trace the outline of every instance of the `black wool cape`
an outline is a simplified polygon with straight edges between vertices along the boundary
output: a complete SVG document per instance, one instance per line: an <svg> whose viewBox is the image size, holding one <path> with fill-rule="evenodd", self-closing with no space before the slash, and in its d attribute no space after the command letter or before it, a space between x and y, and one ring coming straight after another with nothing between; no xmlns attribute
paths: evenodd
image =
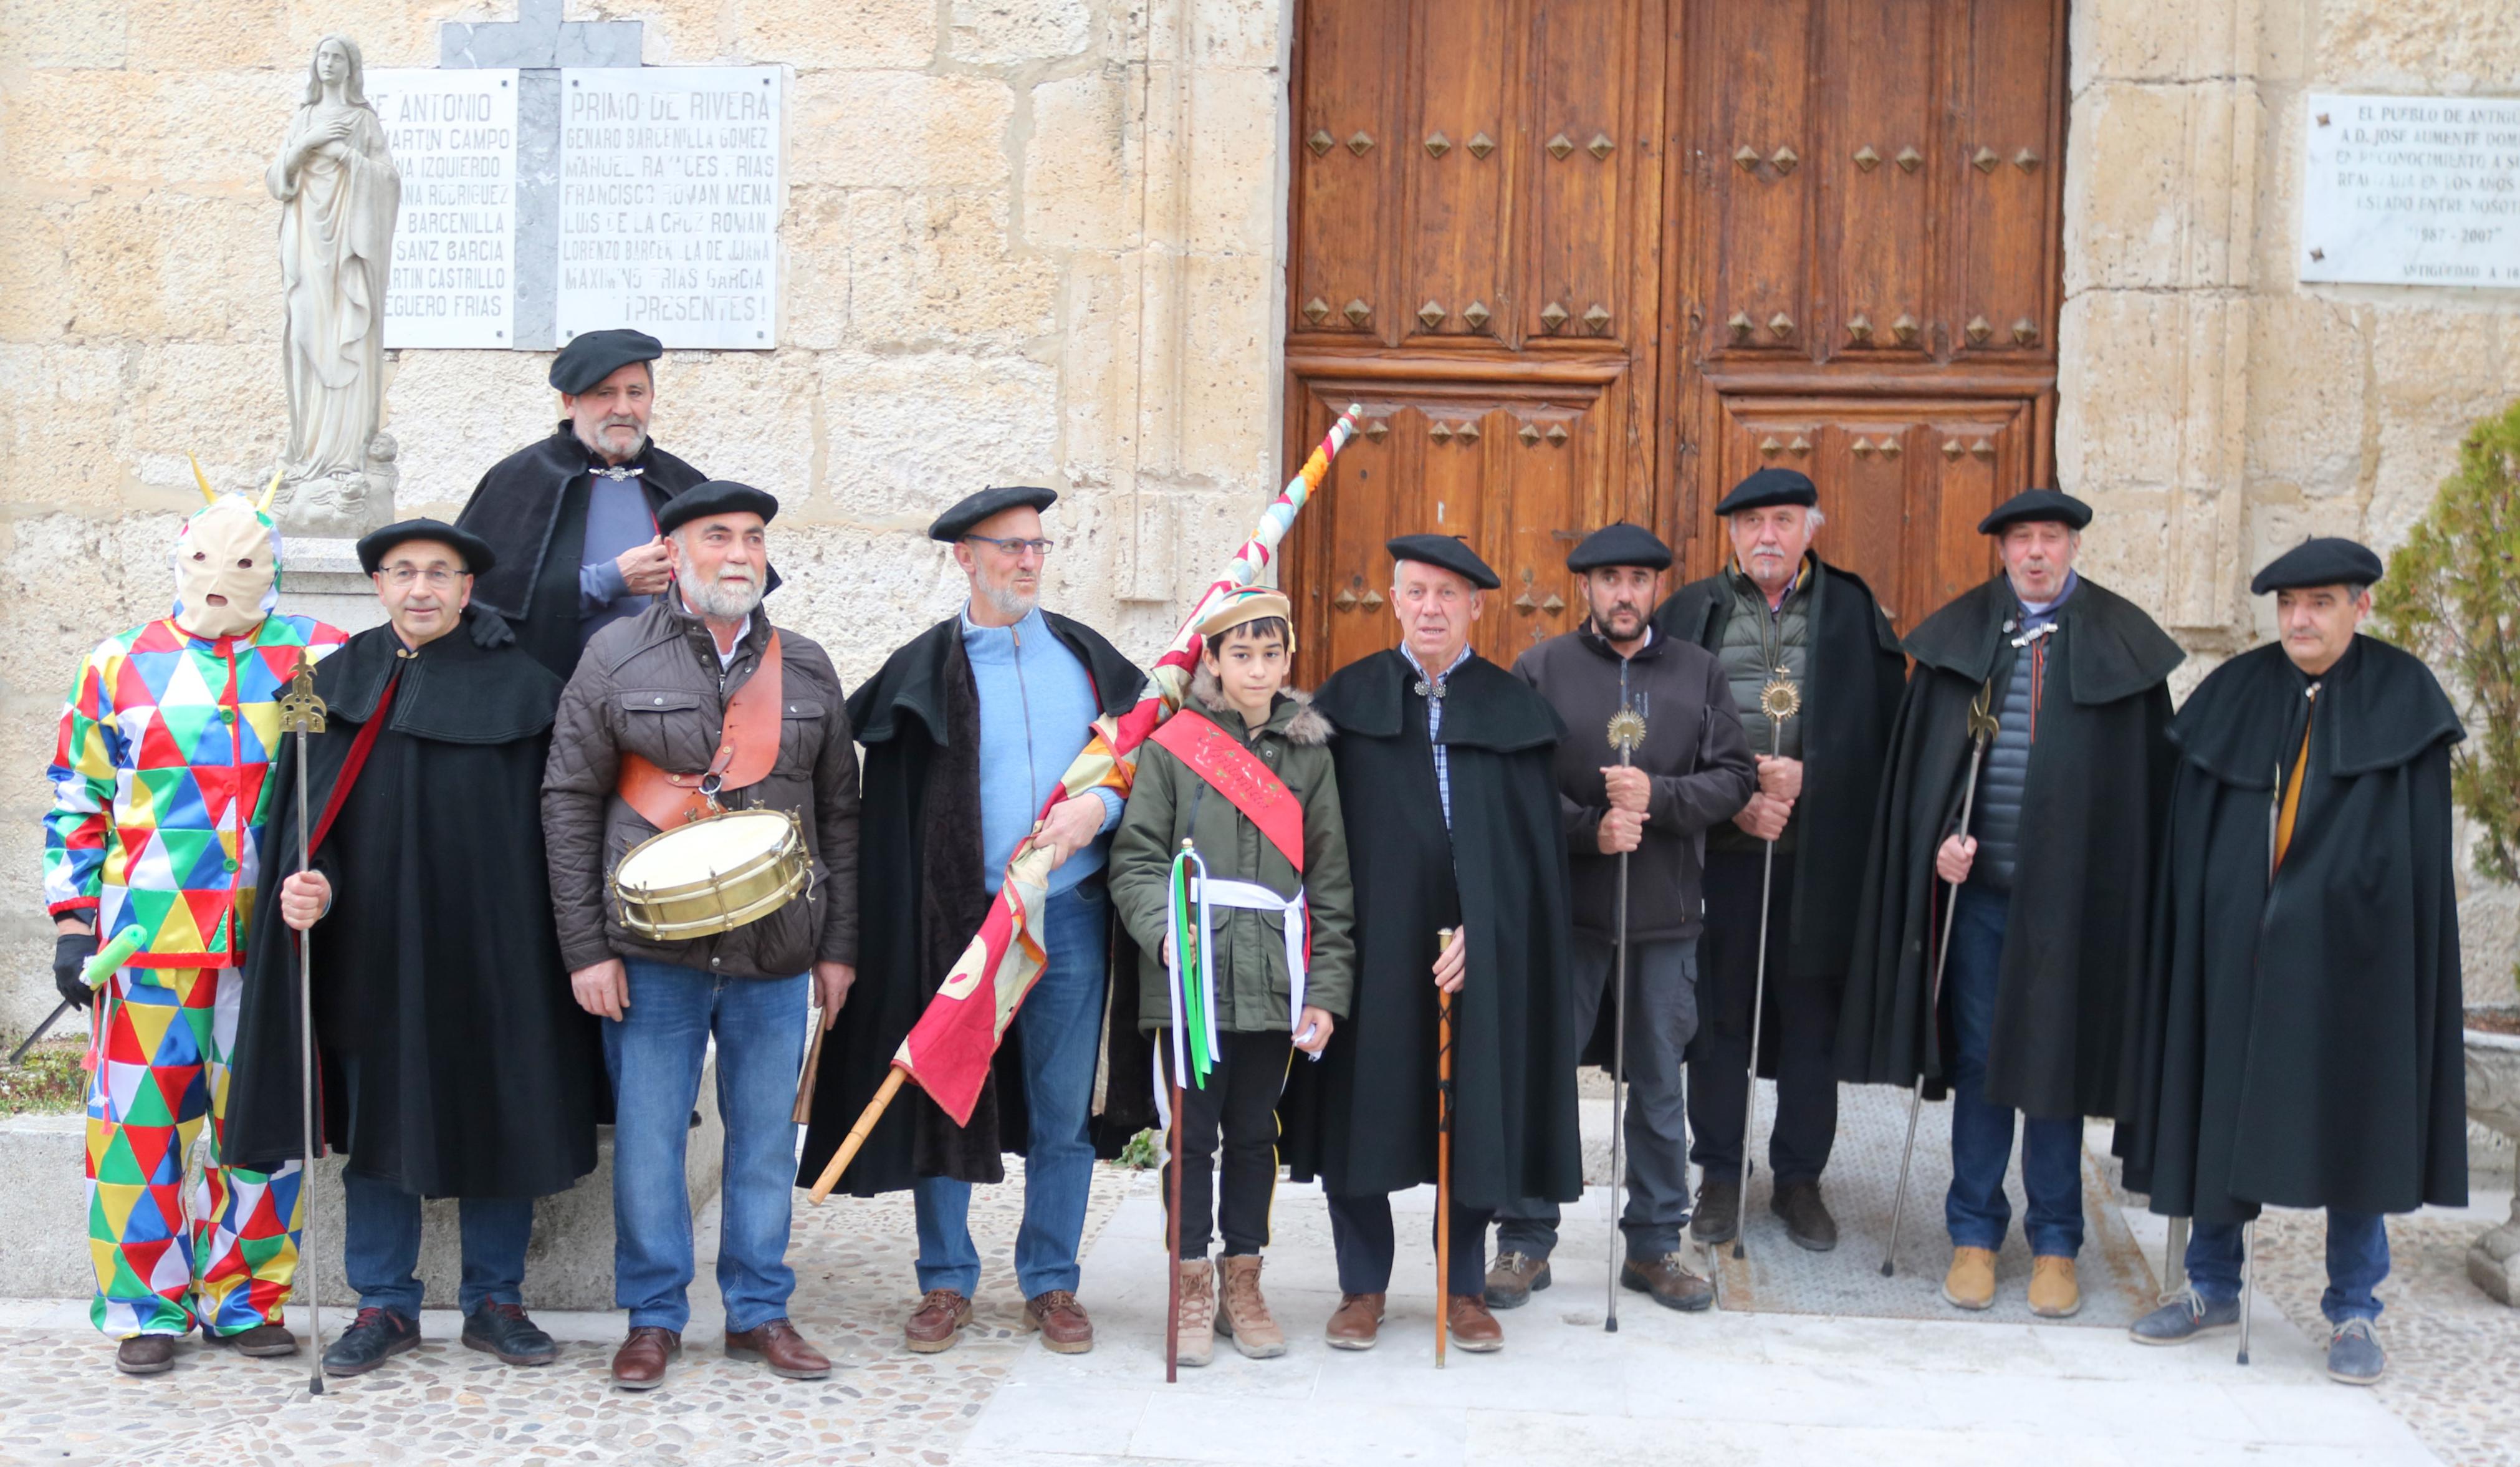
<svg viewBox="0 0 2520 1467"><path fill-rule="evenodd" d="M2309 681L2276 644L2254 649L2213 671L2189 698L2169 731L2181 755L2157 894L2152 953L2130 1054L2129 1099L2115 1138L2130 1190L2149 1193L2152 1211L2216 1223L2239 1223L2267 1205L2390 1214L2467 1202L2460 960L2452 849L2450 746L2464 737L2457 715L2426 665L2399 648L2358 635L2309 704ZM2291 842L2279 871L2268 880L2280 766L2288 776L2311 711L2310 755Z"/></svg>
<svg viewBox="0 0 2520 1467"><path fill-rule="evenodd" d="M798 1172L798 1185L812 1185L882 1080L897 1050L986 916L991 899L984 884L978 758L979 700L957 615L902 646L848 701L848 716L865 753L859 874L860 947L857 981L826 1044ZM1009 1028L968 1126L960 1127L914 1083L906 1082L838 1183L847 1194L863 1197L905 1189L926 1175L989 1184L1005 1180L1003 1154L1025 1152L1029 1143L1018 1029ZM1136 1028L1137 950L1115 917L1109 930L1104 1097L1092 1126L1098 1154L1109 1157L1153 1120L1149 1049ZM1044 612L1050 629L1085 665L1103 713L1118 714L1134 708L1146 686L1145 674L1103 637L1079 621Z"/></svg>
<svg viewBox="0 0 2520 1467"><path fill-rule="evenodd" d="M2127 1018L2146 960L2145 925L2150 882L2173 768L2166 678L2185 655L2139 608L2085 577L2058 610L2049 665L2065 674L2047 681L2024 795L2021 852L2010 899L1984 1093L1990 1103L2046 1118L2116 1115ZM2001 573L1931 616L1905 642L1915 663L1893 730L1837 1034L1837 1070L1845 1081L1908 1085L1922 1076L1939 1097L1954 1045L1947 1007L1931 991L1943 908L1952 895L1934 874L1935 849L1958 826L1968 756L1967 708L1989 683L1998 709L2017 652L2009 645L2020 603Z"/></svg>
<svg viewBox="0 0 2520 1467"><path fill-rule="evenodd" d="M302 940L279 919L278 886L298 865L294 737L278 749L263 903L249 942L226 1126L228 1162L265 1170L301 1153L298 1006L298 942L311 940L323 1137L355 1169L423 1196L530 1198L563 1190L594 1168L598 1114L608 1106L597 1021L577 1006L552 927L538 793L561 682L513 642L486 650L472 636L505 637L495 619L468 612L464 626L409 654L389 625L360 632L316 667L316 689L328 705L327 730L309 738L310 827L335 810L313 863L332 883L335 905ZM393 693L354 780L343 790L344 764L363 728L377 716L390 679Z"/></svg>
<svg viewBox="0 0 2520 1467"><path fill-rule="evenodd" d="M497 462L483 475L455 525L486 541L497 559L491 571L476 577L472 604L508 620L525 650L565 683L580 655L579 578L589 499L591 455L563 419L553 435ZM652 514L673 496L705 481L705 474L651 443L631 463L646 472L638 479Z"/></svg>
<svg viewBox="0 0 2520 1467"><path fill-rule="evenodd" d="M1787 960L1794 975L1842 982L1849 963L1868 849L1891 735L1907 674L1907 662L1895 633L1866 581L1813 556L1808 674L1803 687L1804 789L1795 805L1802 835L1790 855L1795 895ZM1734 601L1728 571L1684 586L1655 614L1659 633L1692 642L1719 656ZM1762 1057L1762 1075L1773 1075L1773 1052Z"/></svg>
<svg viewBox="0 0 2520 1467"><path fill-rule="evenodd" d="M1562 815L1551 761L1566 728L1548 701L1508 671L1475 655L1449 674L1440 740L1448 748L1453 825L1448 839L1416 671L1398 651L1381 651L1332 673L1315 696L1315 708L1328 717L1355 888L1356 994L1322 1062L1295 1064L1281 1110L1283 1155L1296 1181L1318 1175L1332 1195L1385 1194L1436 1180L1438 994L1431 980L1439 927L1467 926L1466 983L1455 1001L1453 1191L1463 1206L1489 1210L1522 1197L1573 1201L1582 1191L1574 1069L1582 1036L1574 1032L1570 971L1571 914Z"/></svg>

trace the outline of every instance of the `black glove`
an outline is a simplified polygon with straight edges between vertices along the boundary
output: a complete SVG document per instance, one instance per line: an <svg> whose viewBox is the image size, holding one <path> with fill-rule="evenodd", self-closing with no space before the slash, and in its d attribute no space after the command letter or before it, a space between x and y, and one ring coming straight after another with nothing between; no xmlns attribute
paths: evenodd
<svg viewBox="0 0 2520 1467"><path fill-rule="evenodd" d="M94 991L84 980L84 967L98 950L95 935L70 932L57 935L54 962L55 986L63 999L76 1007L84 1009L93 1001Z"/></svg>
<svg viewBox="0 0 2520 1467"><path fill-rule="evenodd" d="M509 623L498 614L482 607L473 606L465 608L462 618L474 644L484 650L495 650L515 643L517 639Z"/></svg>

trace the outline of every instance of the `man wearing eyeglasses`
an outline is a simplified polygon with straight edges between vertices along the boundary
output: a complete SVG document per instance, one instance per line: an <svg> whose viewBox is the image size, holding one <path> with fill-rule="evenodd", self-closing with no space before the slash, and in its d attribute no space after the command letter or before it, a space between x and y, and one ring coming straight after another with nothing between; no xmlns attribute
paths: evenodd
<svg viewBox="0 0 2520 1467"><path fill-rule="evenodd" d="M229 1154L276 1168L301 1150L298 947L311 943L315 1028L325 1085L318 1115L328 1150L346 1152L344 1270L361 1307L322 1356L327 1375L360 1375L420 1345L422 1198L461 1198L463 1344L514 1365L549 1364L559 1347L527 1317L520 1299L535 1198L566 1189L594 1168L601 1059L595 1023L573 1003L547 893L539 791L562 682L518 645L501 619L469 604L476 578L496 558L478 537L434 520L411 520L372 533L357 544L389 622L355 635L315 672L328 725L307 740L311 871L298 875L296 785L281 779L271 830L282 924L257 925L248 949L227 1131Z"/></svg>
<svg viewBox="0 0 2520 1467"><path fill-rule="evenodd" d="M967 1223L971 1183L1004 1180L1003 1151L1026 1157L1024 1215L1013 1261L1026 1304L1023 1321L1055 1352L1081 1353L1093 1347L1092 1323L1076 1298L1079 1247L1096 1149L1089 1133L1112 940L1103 866L1122 802L1102 790L1044 806L1100 716L1135 706L1146 675L1096 630L1039 607L1042 570L1054 548L1041 516L1058 498L1048 487L990 487L960 502L930 526L969 583L965 608L901 648L848 702L849 719L865 749L864 843L882 856L860 865L860 973L818 1087L799 1183L815 1178L879 1082L890 1059L985 916L1016 845L1027 837L1050 848L1056 864L1038 922L1048 963L1012 1026L968 1126L959 1127L923 1095L908 1094L888 1111L841 1180L860 1197L908 1188L915 1191L922 1301L906 1325L906 1347L922 1354L952 1349L970 1317L980 1265ZM1105 1091L1125 1106L1146 1093L1144 1050L1131 1031L1119 1062L1143 1077L1133 1089L1115 1074Z"/></svg>

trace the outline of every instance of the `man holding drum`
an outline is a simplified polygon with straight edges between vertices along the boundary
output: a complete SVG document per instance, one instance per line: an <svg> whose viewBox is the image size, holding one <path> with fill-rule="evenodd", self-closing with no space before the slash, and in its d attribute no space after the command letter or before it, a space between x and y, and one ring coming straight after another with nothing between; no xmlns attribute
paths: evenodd
<svg viewBox="0 0 2520 1467"><path fill-rule="evenodd" d="M688 1319L694 1260L685 1166L687 1127L713 1032L725 1137L719 1262L730 1357L764 1360L781 1377L821 1379L832 1364L788 1322L794 1090L801 1066L810 977L828 1028L855 980L859 778L838 677L822 647L758 614L769 575L765 527L778 511L773 495L740 483L710 481L676 496L657 516L672 551L673 584L650 608L596 634L562 697L542 797L550 880L562 948L579 1003L600 1017L616 1099L616 1301L630 1311L629 1336L611 1362L615 1385L637 1391L661 1385ZM678 884L723 899L737 920L698 918L660 897ZM742 920L791 887L792 893L766 914Z"/></svg>

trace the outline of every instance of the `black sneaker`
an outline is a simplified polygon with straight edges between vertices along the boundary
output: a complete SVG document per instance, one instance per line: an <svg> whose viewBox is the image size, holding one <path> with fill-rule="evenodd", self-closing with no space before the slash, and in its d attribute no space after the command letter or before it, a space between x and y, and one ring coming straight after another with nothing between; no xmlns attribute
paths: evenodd
<svg viewBox="0 0 2520 1467"><path fill-rule="evenodd" d="M323 1352L322 1365L326 1375L338 1378L367 1374L391 1356L417 1350L422 1342L417 1321L385 1308L361 1307L351 1325Z"/></svg>
<svg viewBox="0 0 2520 1467"><path fill-rule="evenodd" d="M460 1341L466 1348L494 1354L505 1364L519 1366L545 1365L555 1360L560 1350L553 1338L533 1324L520 1305L487 1301L465 1318Z"/></svg>
<svg viewBox="0 0 2520 1467"><path fill-rule="evenodd" d="M1552 1280L1548 1260L1511 1250L1500 1253L1484 1280L1484 1301L1491 1309L1513 1308L1526 1304L1533 1293L1550 1287Z"/></svg>
<svg viewBox="0 0 2520 1467"><path fill-rule="evenodd" d="M1689 1231L1692 1238L1702 1245L1712 1246L1732 1241L1737 1232L1740 1194L1737 1170L1727 1169L1719 1172L1710 1169L1705 1174L1697 1196Z"/></svg>
<svg viewBox="0 0 2520 1467"><path fill-rule="evenodd" d="M1777 1183L1770 1208L1785 1223L1790 1241L1807 1251L1825 1252L1833 1250L1838 1243L1838 1229L1822 1197L1819 1182L1813 1180Z"/></svg>

